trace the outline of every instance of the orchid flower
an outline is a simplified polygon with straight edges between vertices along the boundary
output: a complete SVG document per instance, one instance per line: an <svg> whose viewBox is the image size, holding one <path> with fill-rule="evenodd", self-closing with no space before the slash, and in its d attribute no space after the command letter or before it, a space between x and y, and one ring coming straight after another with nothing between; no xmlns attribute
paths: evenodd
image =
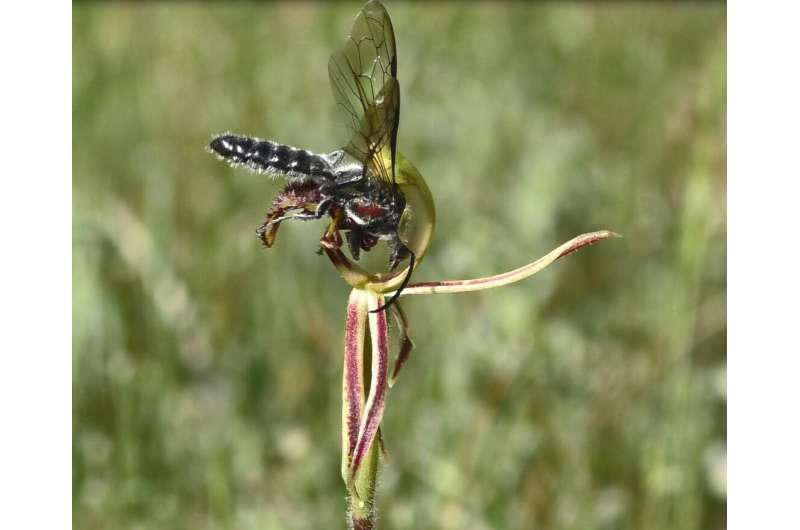
<svg viewBox="0 0 800 530"><path fill-rule="evenodd" d="M504 286L532 276L557 260L593 243L616 236L612 231L600 231L583 234L568 241L537 260L516 269L492 276L465 280L447 280L408 284L408 277L412 272L413 261L403 270L387 273L373 273L352 262L344 253L340 221L335 214L330 214L331 220L320 241L320 250L325 253L342 277L352 288L346 314L342 401L342 456L341 473L346 486L350 527L359 530L376 528L375 487L383 443L380 430L389 392L414 347L408 332L408 321L399 303L386 304L386 296L399 297L417 295L467 292ZM396 151L394 161L395 182L402 192L406 204L398 226L398 235L419 264L423 260L431 241L435 224L435 210L432 196L423 178L412 164L400 153ZM273 247L281 221L294 217L286 213L301 211L300 218L316 219L321 199L317 185L291 180L274 200L258 233L265 246ZM389 331L389 311L399 330L400 344L390 373ZM390 153L382 152L383 164L392 168Z"/></svg>
<svg viewBox="0 0 800 530"><path fill-rule="evenodd" d="M408 320L398 302L383 311L385 297L391 296L401 285L408 269L389 274L371 273L351 261L342 250L342 239L333 222L321 240L321 247L345 281L353 287L346 310L342 403L342 458L341 471L347 490L349 525L358 530L374 529L376 524L375 487L383 444L380 427L386 406L389 389L394 385L414 346L408 334ZM468 292L505 286L532 276L557 260L593 243L618 235L609 231L597 231L580 235L564 243L539 259L511 271L482 278L411 283L401 292L401 299L406 296ZM402 228L407 244L416 254L418 263L422 260L430 244L435 223L435 210L431 194L422 177L410 162L397 152L396 165L397 181L407 199L406 218ZM389 320L386 312L390 312L399 330L400 344L390 372ZM279 197L278 202L288 197L293 208L301 201L308 209L306 198L297 199L291 190L285 190ZM277 225L270 234L272 242Z"/></svg>

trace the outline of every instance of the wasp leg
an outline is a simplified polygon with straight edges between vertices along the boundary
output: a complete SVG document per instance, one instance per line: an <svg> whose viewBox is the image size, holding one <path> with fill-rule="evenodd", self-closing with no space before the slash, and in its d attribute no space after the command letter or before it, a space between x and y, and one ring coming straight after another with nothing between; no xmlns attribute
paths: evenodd
<svg viewBox="0 0 800 530"><path fill-rule="evenodd" d="M268 227L273 224L279 223L286 220L300 220L304 221L309 220L317 220L321 218L324 214L318 212L314 213L309 213L301 212L296 214L287 215L271 220L264 225Z"/></svg>
<svg viewBox="0 0 800 530"><path fill-rule="evenodd" d="M340 252L339 248L340 249L343 243L340 233L336 231L328 235L327 231L321 238L320 241L320 250L326 250L336 251Z"/></svg>
<svg viewBox="0 0 800 530"><path fill-rule="evenodd" d="M354 260L358 261L360 257L360 253L362 242L362 234L360 230L352 229L346 235L346 239L352 256Z"/></svg>
<svg viewBox="0 0 800 530"><path fill-rule="evenodd" d="M400 372L410 355L415 346L409 335L409 326L407 318L398 301L390 309L397 325L400 337L400 350L397 355L391 377L388 384L390 388L394 385Z"/></svg>
<svg viewBox="0 0 800 530"><path fill-rule="evenodd" d="M323 234L320 240L320 246L317 252L318 256L322 254L326 248L330 249L334 248L339 249L343 242L338 229L338 225L339 219L332 217L326 230Z"/></svg>
<svg viewBox="0 0 800 530"><path fill-rule="evenodd" d="M320 202L317 206L315 213L320 217L326 214L330 209L333 203L333 197L327 197Z"/></svg>
<svg viewBox="0 0 800 530"><path fill-rule="evenodd" d="M321 216L314 213L299 212L301 213L290 214L266 221L256 230L258 236L266 247L271 247L274 241L278 226L282 221L289 220L302 220L302 221L319 219Z"/></svg>
<svg viewBox="0 0 800 530"><path fill-rule="evenodd" d="M389 301L387 302L381 307L369 312L376 313L382 311L392 306L399 298L403 290L405 289L409 282L414 269L415 261L415 254L404 245L403 246L410 257L409 267L404 279L400 286Z"/></svg>
<svg viewBox="0 0 800 530"><path fill-rule="evenodd" d="M399 264L401 262L410 255L413 256L413 254L407 246L402 242L396 233L393 238L388 241L391 248L390 263L390 270L394 271Z"/></svg>
<svg viewBox="0 0 800 530"><path fill-rule="evenodd" d="M353 266L341 249L342 243L342 239L339 232L335 231L332 235L324 234L320 241L320 246L334 265L339 269L353 270Z"/></svg>

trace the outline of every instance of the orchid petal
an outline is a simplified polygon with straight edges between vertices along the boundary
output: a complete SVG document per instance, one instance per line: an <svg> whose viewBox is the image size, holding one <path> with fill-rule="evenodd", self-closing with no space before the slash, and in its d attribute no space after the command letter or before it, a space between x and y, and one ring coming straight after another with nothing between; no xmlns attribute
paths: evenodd
<svg viewBox="0 0 800 530"><path fill-rule="evenodd" d="M415 283L408 285L401 295L437 294L467 292L499 287L514 283L529 277L539 272L560 258L568 255L584 247L602 240L620 236L612 231L598 231L580 235L563 244L537 260L519 268L493 276L466 280L451 280Z"/></svg>
<svg viewBox="0 0 800 530"><path fill-rule="evenodd" d="M386 395L388 388L388 323L385 311L369 313L370 332L372 347L372 358L370 388L356 443L351 462L350 476L353 477L357 472L365 455L371 447L379 429L384 411ZM383 303L383 296L379 294L365 291L370 311L379 308Z"/></svg>
<svg viewBox="0 0 800 530"><path fill-rule="evenodd" d="M364 409L364 380L363 359L367 314L367 300L363 291L352 290L347 309L345 332L345 352L343 376L342 445L342 476L347 481L348 477L347 470L350 465L358 437L359 428Z"/></svg>
<svg viewBox="0 0 800 530"><path fill-rule="evenodd" d="M394 385L400 371L404 365L415 345L409 336L408 331L409 326L407 318L399 303L395 303L390 309L397 325L400 335L400 348L396 358L391 377L388 384L390 388Z"/></svg>

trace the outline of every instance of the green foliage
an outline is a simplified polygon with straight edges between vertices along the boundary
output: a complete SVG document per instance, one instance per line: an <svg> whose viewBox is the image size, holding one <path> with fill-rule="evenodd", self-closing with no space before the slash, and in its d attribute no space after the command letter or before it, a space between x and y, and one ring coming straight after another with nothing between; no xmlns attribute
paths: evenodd
<svg viewBox="0 0 800 530"><path fill-rule="evenodd" d="M608 227L625 238L582 251L523 284L484 293L403 299L417 347L392 393L382 429L388 452L378 499L382 528L712 529L725 527L725 185L725 4L436 3L388 4L397 32L402 103L399 147L426 178L437 204L437 233L415 280L479 277L520 266L579 233ZM344 499L340 471L341 352L347 287L325 258L314 254L323 225L299 222L283 226L274 249L262 250L253 232L281 183L227 168L202 150L212 134L232 129L324 152L346 143L327 84L327 56L340 45L358 4L92 3L75 5L73 21L74 521L76 529L298 529L343 527Z"/></svg>

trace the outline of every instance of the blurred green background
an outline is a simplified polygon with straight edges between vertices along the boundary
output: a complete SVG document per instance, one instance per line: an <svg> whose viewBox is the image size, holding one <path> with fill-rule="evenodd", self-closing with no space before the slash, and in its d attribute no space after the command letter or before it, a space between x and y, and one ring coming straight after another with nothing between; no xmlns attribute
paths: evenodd
<svg viewBox="0 0 800 530"><path fill-rule="evenodd" d="M721 529L726 527L726 212L726 6L712 3L419 3L388 3L397 34L403 104L398 146L425 176L436 200L439 221L432 249L414 279L466 278L496 273L521 265L579 233L608 228L625 237L583 250L524 283L491 292L403 299L417 347L388 401L383 431L389 453L378 494L382 528L557 529ZM327 83L327 58L341 43L360 4L136 3L75 4L73 16L73 472L74 526L78 529L281 529L344 528L344 490L339 473L341 356L347 288L324 257L315 256L321 223L286 224L273 250L262 249L253 232L281 183L224 166L202 150L212 134L232 129L319 151L333 150L347 140Z"/></svg>

